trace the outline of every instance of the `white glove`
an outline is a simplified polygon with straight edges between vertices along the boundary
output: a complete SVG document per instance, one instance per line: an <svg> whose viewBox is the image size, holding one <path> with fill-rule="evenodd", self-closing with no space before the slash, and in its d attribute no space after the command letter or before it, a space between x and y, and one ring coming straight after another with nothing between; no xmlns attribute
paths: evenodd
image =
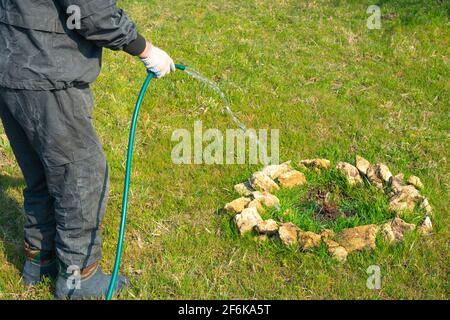
<svg viewBox="0 0 450 320"><path fill-rule="evenodd" d="M141 58L141 60L144 64L148 71L154 73L157 78L163 77L172 71L175 71L175 66L174 62L166 52L162 50L157 47L152 45L149 57Z"/></svg>

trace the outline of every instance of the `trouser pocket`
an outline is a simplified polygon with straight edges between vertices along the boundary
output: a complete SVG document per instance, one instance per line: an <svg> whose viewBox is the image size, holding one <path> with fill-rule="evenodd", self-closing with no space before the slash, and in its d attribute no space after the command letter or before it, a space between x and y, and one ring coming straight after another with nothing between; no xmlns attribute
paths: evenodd
<svg viewBox="0 0 450 320"><path fill-rule="evenodd" d="M87 84L86 86L77 87L72 89L75 94L74 95L77 99L77 103L78 107L73 108L74 119L75 118L82 121L86 121L90 122L92 120L93 108L94 102L92 93L90 88Z"/></svg>

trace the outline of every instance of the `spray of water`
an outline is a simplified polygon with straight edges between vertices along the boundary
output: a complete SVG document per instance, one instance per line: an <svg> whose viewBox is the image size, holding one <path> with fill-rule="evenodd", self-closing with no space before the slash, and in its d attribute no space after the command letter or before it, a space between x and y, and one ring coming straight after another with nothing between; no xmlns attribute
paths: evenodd
<svg viewBox="0 0 450 320"><path fill-rule="evenodd" d="M218 84L204 76L197 71L192 69L193 68L186 67L185 72L197 80L201 82L209 87L219 95L223 102L224 106L223 111L230 116L232 120L240 129L248 134L250 139L256 142L260 148L265 148L260 143L259 138L258 140L253 131L248 131L247 127L234 113L231 109L230 104L225 94L220 88Z"/></svg>
<svg viewBox="0 0 450 320"><path fill-rule="evenodd" d="M187 67L185 71L188 74L192 77L198 80L208 86L212 89L219 95L223 102L224 106L224 107L223 111L227 113L232 119L235 124L243 131L247 131L247 128L243 122L238 118L235 115L231 110L229 102L224 93L220 88L217 83L207 78L198 72L188 67Z"/></svg>
<svg viewBox="0 0 450 320"><path fill-rule="evenodd" d="M233 122L244 132L249 135L249 139L255 141L262 152L266 153L265 147L260 142L258 138L253 131L249 131L246 125L235 115L231 109L230 104L225 94L220 88L217 83L204 76L197 71L192 69L193 68L186 67L185 72L197 80L201 82L209 87L219 95L222 100L224 105L223 112L230 116ZM277 204L276 208L279 212L281 209Z"/></svg>

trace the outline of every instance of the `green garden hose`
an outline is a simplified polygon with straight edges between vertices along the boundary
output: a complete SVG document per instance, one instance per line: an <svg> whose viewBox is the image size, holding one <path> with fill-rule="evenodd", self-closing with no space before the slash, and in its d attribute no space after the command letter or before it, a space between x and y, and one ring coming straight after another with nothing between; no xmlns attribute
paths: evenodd
<svg viewBox="0 0 450 320"><path fill-rule="evenodd" d="M111 300L112 298L119 271L123 246L128 206L128 199L130 183L132 159L135 134L139 113L145 94L151 81L156 76L152 73L148 73L140 91L135 107L132 119L129 137L127 156L126 169L123 194L122 209L120 227L119 236L114 267L109 288L107 293L106 300ZM181 64L176 64L176 69L184 71L187 67Z"/></svg>

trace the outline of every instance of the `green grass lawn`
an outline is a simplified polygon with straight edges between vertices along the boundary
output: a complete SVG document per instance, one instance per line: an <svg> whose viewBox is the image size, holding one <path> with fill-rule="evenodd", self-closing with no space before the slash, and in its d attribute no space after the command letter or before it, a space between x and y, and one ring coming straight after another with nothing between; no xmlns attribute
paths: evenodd
<svg viewBox="0 0 450 320"><path fill-rule="evenodd" d="M322 157L335 161L353 162L357 153L370 161L386 163L394 173L416 174L425 183L424 191L435 211L435 235L423 238L411 233L402 244L378 247L376 251L351 254L346 264L339 264L329 257L324 248L310 254L274 243L257 244L249 237L239 238L229 218L220 209L235 196L233 185L246 179L261 166L241 165L176 165L171 162L171 133L178 128L192 129L195 120L202 120L204 128L233 129L233 124L221 112L220 100L213 92L179 72L152 84L142 109L136 141L126 240L121 271L131 277L132 285L120 298L129 299L448 299L449 295L449 113L449 2L434 0L321 0L311 1L267 0L167 1L121 0L120 4L137 23L141 32L157 45L169 52L175 60L191 66L219 83L239 117L252 128L280 128L280 161ZM104 145L111 171L111 196L103 227L104 269L112 270L119 225L126 151L131 114L146 71L140 62L124 53L105 51L102 74L93 86L95 98L95 124ZM20 271L24 259L22 247L22 199L23 180L8 144L0 140L0 299L52 299L51 282L29 290L20 284ZM367 6L378 3L384 16L380 31L366 28ZM382 290L369 290L366 286L369 265L380 265L382 275ZM376 205L386 205L381 198Z"/></svg>

